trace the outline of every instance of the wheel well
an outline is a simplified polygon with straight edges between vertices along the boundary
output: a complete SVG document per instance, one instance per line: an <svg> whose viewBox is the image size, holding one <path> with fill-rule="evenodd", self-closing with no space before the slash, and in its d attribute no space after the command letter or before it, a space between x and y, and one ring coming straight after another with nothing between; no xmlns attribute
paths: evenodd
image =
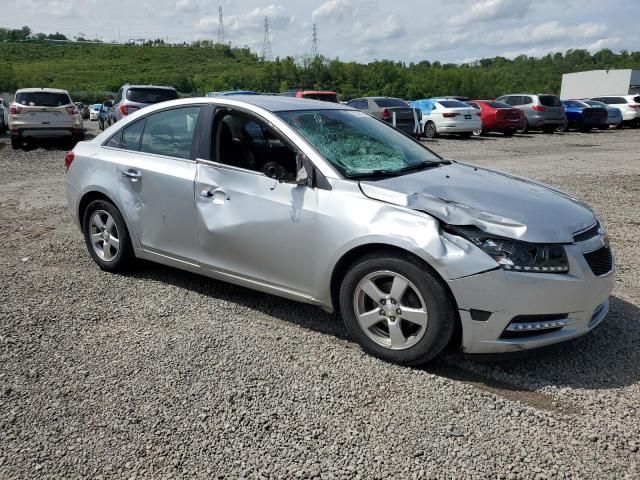
<svg viewBox="0 0 640 480"><path fill-rule="evenodd" d="M82 229L84 230L83 220L85 211L87 207L92 201L97 200L103 200L115 205L113 201L106 195L100 192L93 191L85 194L82 198L80 202L78 212L78 216Z"/></svg>
<svg viewBox="0 0 640 480"><path fill-rule="evenodd" d="M335 312L340 314L340 304L339 299L341 283L350 267L354 265L359 259L372 254L391 255L408 258L416 264L429 271L440 281L449 295L455 310L455 314L457 319L455 332L449 345L455 348L461 346L462 334L462 329L456 300L448 284L434 268L421 258L414 254L402 248L384 244L368 244L354 248L342 256L337 263L332 272L330 288L332 304Z"/></svg>

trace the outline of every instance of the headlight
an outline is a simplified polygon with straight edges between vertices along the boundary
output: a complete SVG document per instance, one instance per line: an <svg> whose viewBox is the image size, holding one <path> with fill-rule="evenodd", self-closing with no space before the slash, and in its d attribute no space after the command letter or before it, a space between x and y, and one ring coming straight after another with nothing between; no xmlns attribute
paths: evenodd
<svg viewBox="0 0 640 480"><path fill-rule="evenodd" d="M570 270L564 247L557 244L546 245L529 243L495 236L482 231L474 226L447 226L447 230L470 241L492 257L505 270L523 271L541 273L566 273Z"/></svg>

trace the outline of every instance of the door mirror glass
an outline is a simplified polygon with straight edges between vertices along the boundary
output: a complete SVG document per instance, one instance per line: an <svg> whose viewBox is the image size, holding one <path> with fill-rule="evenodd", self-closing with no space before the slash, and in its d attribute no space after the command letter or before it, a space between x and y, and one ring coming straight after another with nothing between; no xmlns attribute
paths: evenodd
<svg viewBox="0 0 640 480"><path fill-rule="evenodd" d="M287 180L287 172L282 166L275 162L266 163L262 169L262 173L269 178L276 180L281 183Z"/></svg>

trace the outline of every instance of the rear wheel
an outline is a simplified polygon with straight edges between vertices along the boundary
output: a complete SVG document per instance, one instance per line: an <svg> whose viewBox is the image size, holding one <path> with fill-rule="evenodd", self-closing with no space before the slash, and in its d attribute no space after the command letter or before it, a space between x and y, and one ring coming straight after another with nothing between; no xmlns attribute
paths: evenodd
<svg viewBox="0 0 640 480"><path fill-rule="evenodd" d="M21 137L14 135L12 135L11 138L11 145L14 150L20 149L22 147L23 143L23 141Z"/></svg>
<svg viewBox="0 0 640 480"><path fill-rule="evenodd" d="M424 136L429 139L431 139L436 138L438 134L437 131L436 127L434 123L430 121L429 121L425 124L424 129Z"/></svg>
<svg viewBox="0 0 640 480"><path fill-rule="evenodd" d="M616 125L615 126L616 129L622 129L624 125L624 122L622 121Z"/></svg>
<svg viewBox="0 0 640 480"><path fill-rule="evenodd" d="M568 120L565 120L563 124L557 127L557 131L562 132L567 132L569 129L569 124Z"/></svg>
<svg viewBox="0 0 640 480"><path fill-rule="evenodd" d="M463 132L458 134L462 138L469 138L471 137L473 132Z"/></svg>
<svg viewBox="0 0 640 480"><path fill-rule="evenodd" d="M631 128L638 129L636 128L640 128L640 118L637 118L633 120L631 124Z"/></svg>
<svg viewBox="0 0 640 480"><path fill-rule="evenodd" d="M410 365L423 364L442 352L452 338L456 324L455 305L441 280L428 269L417 265L413 259L387 254L379 254L364 257L348 271L342 283L340 293L340 307L345 324L350 333L366 351L385 360Z"/></svg>
<svg viewBox="0 0 640 480"><path fill-rule="evenodd" d="M516 129L507 129L509 130L505 130L503 133L505 137L513 137L516 132Z"/></svg>
<svg viewBox="0 0 640 480"><path fill-rule="evenodd" d="M126 270L130 267L134 259L133 249L126 225L122 216L116 207L110 202L103 200L95 200L88 205L83 216L83 229L85 242L91 256L101 269L113 272Z"/></svg>
<svg viewBox="0 0 640 480"><path fill-rule="evenodd" d="M546 125L542 127L542 131L545 133L553 133L559 128L558 126L550 125Z"/></svg>
<svg viewBox="0 0 640 480"><path fill-rule="evenodd" d="M486 134L486 131L483 129L479 130L475 130L471 133L475 136L481 136Z"/></svg>

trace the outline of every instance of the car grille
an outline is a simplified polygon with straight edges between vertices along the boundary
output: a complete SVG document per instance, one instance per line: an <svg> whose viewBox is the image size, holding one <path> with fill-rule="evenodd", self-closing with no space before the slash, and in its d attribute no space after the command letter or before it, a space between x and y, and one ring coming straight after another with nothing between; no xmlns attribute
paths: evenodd
<svg viewBox="0 0 640 480"><path fill-rule="evenodd" d="M573 238L574 242L577 243L585 241L599 235L600 228L600 224L596 223L595 225L588 229L582 232L575 234Z"/></svg>
<svg viewBox="0 0 640 480"><path fill-rule="evenodd" d="M610 272L613 268L613 256L610 247L603 247L595 251L584 254L584 257L595 276L601 276Z"/></svg>

